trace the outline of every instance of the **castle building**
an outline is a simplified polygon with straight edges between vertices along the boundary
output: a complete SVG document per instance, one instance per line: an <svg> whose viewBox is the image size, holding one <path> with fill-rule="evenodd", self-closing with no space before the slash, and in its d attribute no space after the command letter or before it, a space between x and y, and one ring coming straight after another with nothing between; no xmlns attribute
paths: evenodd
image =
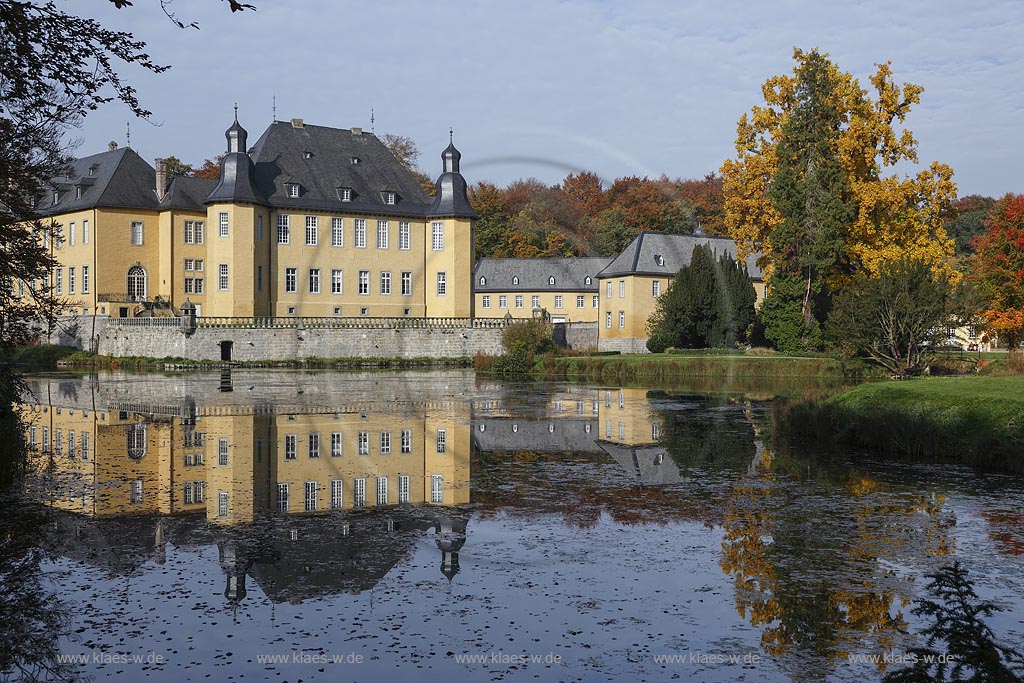
<svg viewBox="0 0 1024 683"><path fill-rule="evenodd" d="M250 149L247 132L236 119L226 133L227 145L217 181L183 176L168 180L164 163L158 159L155 169L131 149L117 149L73 161L66 177L56 178L40 212L60 225L60 236L47 241L60 264L48 285L69 303L64 313L129 317L168 307L175 310L188 299L202 316L472 317L473 228L476 217L466 195L467 184L459 169L461 155L452 143L442 153L443 169L431 198L377 137L356 127L347 130L306 124L300 119L273 123Z"/></svg>

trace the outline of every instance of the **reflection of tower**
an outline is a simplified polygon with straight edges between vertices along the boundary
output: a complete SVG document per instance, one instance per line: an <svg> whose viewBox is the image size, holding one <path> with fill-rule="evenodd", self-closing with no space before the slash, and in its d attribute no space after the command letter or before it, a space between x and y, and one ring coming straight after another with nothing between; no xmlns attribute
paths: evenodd
<svg viewBox="0 0 1024 683"><path fill-rule="evenodd" d="M435 524L435 543L442 553L441 572L451 581L459 571L459 562L458 553L465 543L466 539L466 520L454 520L447 516L442 516Z"/></svg>
<svg viewBox="0 0 1024 683"><path fill-rule="evenodd" d="M219 563L227 578L226 587L224 594L226 599L233 603L237 603L246 597L245 576L251 563L245 546L234 540L218 542Z"/></svg>
<svg viewBox="0 0 1024 683"><path fill-rule="evenodd" d="M164 519L160 518L157 522L155 533L155 538L154 542L155 548L155 563L162 565L166 563L166 542L164 526Z"/></svg>

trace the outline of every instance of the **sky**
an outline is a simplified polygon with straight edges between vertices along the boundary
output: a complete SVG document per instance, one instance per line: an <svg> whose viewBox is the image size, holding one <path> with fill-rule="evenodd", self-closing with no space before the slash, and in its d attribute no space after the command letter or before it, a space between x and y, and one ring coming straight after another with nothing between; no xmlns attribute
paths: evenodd
<svg viewBox="0 0 1024 683"><path fill-rule="evenodd" d="M891 60L895 80L924 86L922 99L905 121L918 140L921 166L936 160L953 166L960 195L1024 192L1024 38L1024 2L916 0L863 1L590 1L442 2L319 0L249 0L257 10L232 14L223 0L172 0L169 6L179 19L201 28L178 29L161 11L157 0L135 0L135 6L119 10L106 0L74 0L65 6L144 40L153 59L173 68L156 76L132 65L122 70L153 115L149 121L134 118L123 104L111 103L90 114L73 136L79 139L78 156L104 151L108 141L127 142L147 160L171 155L194 165L223 152L236 101L239 120L255 141L275 117L341 128L359 127L411 137L421 150L420 167L431 177L441 172L440 156L452 127L467 181L503 184L531 176L553 185L572 172L589 169L608 181L625 176L701 178L732 156L738 117L762 102L761 85L771 75L791 72L793 47L821 49L865 86L877 63Z"/></svg>

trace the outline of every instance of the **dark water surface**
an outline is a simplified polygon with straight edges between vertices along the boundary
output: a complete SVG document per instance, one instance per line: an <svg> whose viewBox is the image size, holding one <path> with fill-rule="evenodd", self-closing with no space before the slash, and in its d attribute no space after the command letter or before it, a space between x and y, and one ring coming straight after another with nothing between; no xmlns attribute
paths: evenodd
<svg viewBox="0 0 1024 683"><path fill-rule="evenodd" d="M765 391L686 395L607 386L507 384L476 379L471 372L346 373L236 370L229 374L34 376L23 410L36 446L35 471L4 505L0 570L4 587L3 663L18 677L112 680L427 681L872 681L882 673L868 658L907 652L922 625L909 611L923 592L924 574L958 558L967 565L979 594L1007 608L988 621L1003 642L1024 650L1024 480L956 467L897 464L773 448Z"/></svg>

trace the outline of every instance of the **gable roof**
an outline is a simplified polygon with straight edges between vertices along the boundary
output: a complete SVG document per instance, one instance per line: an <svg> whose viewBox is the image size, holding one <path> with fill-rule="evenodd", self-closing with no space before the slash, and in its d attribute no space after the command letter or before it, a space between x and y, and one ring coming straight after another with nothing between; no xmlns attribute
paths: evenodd
<svg viewBox="0 0 1024 683"><path fill-rule="evenodd" d="M206 208L204 204L206 198L217 184L218 180L183 176L179 176L172 179L163 198L158 205L161 210L169 209L194 211L206 214Z"/></svg>
<svg viewBox="0 0 1024 683"><path fill-rule="evenodd" d="M736 248L734 241L727 238L687 235L669 235L649 233L640 233L598 276L602 278L616 277L630 275L661 275L671 278L684 266L689 265L695 246L708 244L717 255L725 253L735 258ZM758 280L763 278L763 272L757 264L758 254L750 254L745 261L750 278Z"/></svg>
<svg viewBox="0 0 1024 683"><path fill-rule="evenodd" d="M568 258L540 258L530 259L508 258L483 258L478 261L474 275L475 292L534 291L598 291L598 273L610 263L611 259L604 257L570 257ZM591 276L591 285L584 284L587 276ZM551 276L555 277L554 285L548 284ZM485 277L485 284L480 284L480 277ZM519 278L518 284L514 284L514 276Z"/></svg>
<svg viewBox="0 0 1024 683"><path fill-rule="evenodd" d="M373 133L306 124L279 121L272 123L254 145L251 154L255 167L256 187L272 207L418 217L425 217L431 201L414 177ZM338 188L349 188L354 192L350 202L341 202ZM385 190L397 193L397 202L393 205L386 204L382 194ZM288 197L288 184L297 184L300 188L300 197Z"/></svg>
<svg viewBox="0 0 1024 683"><path fill-rule="evenodd" d="M59 193L59 201L53 203L52 195L42 198L39 204L39 212L43 215L54 215L99 207L104 208L157 209L157 200L155 190L155 170L133 150L128 147L76 159L70 162L67 175L51 179L48 184ZM82 187L82 197L77 197L76 187Z"/></svg>

